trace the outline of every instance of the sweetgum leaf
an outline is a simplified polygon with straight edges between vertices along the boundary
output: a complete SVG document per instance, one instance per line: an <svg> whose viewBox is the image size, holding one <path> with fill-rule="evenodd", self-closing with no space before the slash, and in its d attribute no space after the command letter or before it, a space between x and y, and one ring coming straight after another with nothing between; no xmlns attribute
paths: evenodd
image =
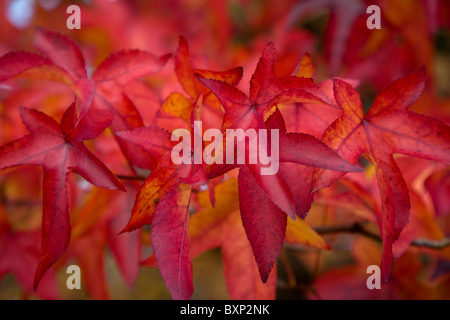
<svg viewBox="0 0 450 320"><path fill-rule="evenodd" d="M121 193L101 188L95 188L90 191L82 205L77 207L71 214L72 234L67 256L74 257L83 272L83 279L90 296L95 299L108 299L109 296L105 270L105 261L104 251L110 249L126 284L132 289L138 276L141 253L141 234L137 232L116 236L118 231L128 219L124 213L130 211L135 199L135 192L138 187L138 183L129 181L126 185L128 193Z"/></svg>
<svg viewBox="0 0 450 320"><path fill-rule="evenodd" d="M273 43L268 43L263 52L250 82L250 91L248 96L234 86L219 80L204 78L199 74L197 76L200 82L209 88L217 97L225 109L225 113L222 126L222 130L233 128L239 128L243 129L254 128L263 128L263 113L276 103L301 102L308 102L322 104L332 104L311 79L290 76L277 78L275 74L274 67L276 56L275 48Z"/></svg>
<svg viewBox="0 0 450 320"><path fill-rule="evenodd" d="M305 53L303 57L298 71L296 75L299 77L310 78L312 78L314 74L316 68L313 63L311 57L308 53Z"/></svg>
<svg viewBox="0 0 450 320"><path fill-rule="evenodd" d="M144 225L152 223L154 213L158 204L162 198L176 183L176 168L159 168L158 170L151 173L141 187L136 197L136 200L132 210L132 214L126 227L120 233L129 232L141 227Z"/></svg>
<svg viewBox="0 0 450 320"><path fill-rule="evenodd" d="M249 98L237 88L222 81L211 79L206 79L198 76L199 80L210 89L219 99L225 110L222 126L222 132L231 129L279 129L273 120L268 127L264 122L264 113L274 105L281 103L307 102L312 103L334 105L320 89L315 85L311 79L296 77L285 77L277 78L274 69L276 54L273 43L269 43L265 48L258 63L255 71L251 79ZM339 157L336 153L314 137L303 134L286 134L281 114L279 113L277 122L282 122L283 129L280 135L280 162L293 162L337 170L356 171L360 170ZM257 173L258 166L250 166L250 171L259 185L270 197L273 203L293 218L295 218L296 211L293 199L288 187L279 175L271 176L262 176ZM208 172L214 176L235 167L233 166L222 166L213 166ZM224 145L231 142L224 132ZM305 214L304 209L299 209L298 213L302 218ZM312 188L304 188L303 192L309 193Z"/></svg>
<svg viewBox="0 0 450 320"><path fill-rule="evenodd" d="M294 219L296 215L303 219L309 210L313 197L311 193L312 187L313 167L318 167L331 170L344 170L350 172L360 172L361 170L343 159L321 141L310 135L301 133L286 133L286 129L283 117L277 108L274 113L266 120L266 127L269 129L279 129L279 153L280 169L277 175L278 180L282 182L283 189L290 193L289 199L293 199L288 203L291 207L289 211L286 211L284 206L280 206L279 197L275 195L277 183L269 182L269 179L275 179L265 176L255 177L258 182L261 180L267 182L258 184L271 196L273 202Z"/></svg>
<svg viewBox="0 0 450 320"><path fill-rule="evenodd" d="M168 118L180 118L184 120L189 126L190 123L190 118L193 106L193 103L186 97L182 93L174 92L169 95L165 100L158 111L158 116Z"/></svg>
<svg viewBox="0 0 450 320"><path fill-rule="evenodd" d="M187 299L193 294L192 263L189 235L189 205L191 193L191 186L183 183L180 183L173 186L164 196L156 208L152 223L151 240L156 260L163 278L174 299Z"/></svg>
<svg viewBox="0 0 450 320"><path fill-rule="evenodd" d="M98 136L109 126L114 131L134 129L143 126L143 121L135 105L123 91L122 87L133 80L146 75L157 72L165 65L170 56L169 54L158 57L149 52L137 50L124 51L113 53L94 70L92 78L88 78L84 59L81 51L75 42L67 36L40 28L36 28L34 38L34 46L43 53L45 57L30 53L22 52L11 52L0 58L0 82L19 77L24 78L53 80L67 84L74 92L79 101L76 114L76 124L71 133L70 139L80 141L92 139ZM130 163L143 168L150 168L153 164L151 157L136 146L129 144L117 137L117 142Z"/></svg>
<svg viewBox="0 0 450 320"><path fill-rule="evenodd" d="M352 163L356 161L360 155L366 156L375 166L383 206L382 217L379 221L379 227L383 240L383 253L382 266L383 278L387 280L392 263L392 243L398 239L400 233L407 223L410 209L410 203L408 189L401 172L395 162L393 155L398 153L446 163L450 163L450 128L443 123L435 119L408 111L409 106L419 97L425 85L425 71L423 68L395 81L388 87L378 94L371 109L364 115L359 95L350 84L338 79L334 79L334 89L336 101L342 108L343 114L325 132L322 140L342 157ZM325 171L321 169L316 169L313 190L328 186L345 174L337 171Z"/></svg>
<svg viewBox="0 0 450 320"><path fill-rule="evenodd" d="M52 32L38 26L35 31L34 44L35 48L42 52L56 65L63 67L68 73L70 77L76 81L87 77L84 58L82 53L76 43L66 36L58 33Z"/></svg>
<svg viewBox="0 0 450 320"><path fill-rule="evenodd" d="M205 86L197 79L196 74L200 75L201 77L214 79L222 81L231 85L237 85L242 77L243 71L241 67L237 67L226 71L215 71L195 68L191 61L188 43L184 37L180 36L177 51L175 55L175 72L180 83L184 90L192 100L197 100L202 93L206 102L206 104L211 107L217 109L220 107L217 102L217 100Z"/></svg>
<svg viewBox="0 0 450 320"><path fill-rule="evenodd" d="M277 258L283 244L286 230L287 216L277 206L273 204L264 191L260 188L247 167L242 167L239 171L239 186L240 208L242 220L247 236L251 244L254 255L259 268L261 278L263 282L266 282Z"/></svg>
<svg viewBox="0 0 450 320"><path fill-rule="evenodd" d="M191 248L189 238L189 210L191 191L192 186L204 182L205 177L204 164L182 164L178 166L171 161L171 152L176 143L171 140L171 134L165 130L152 125L146 127L138 128L128 131L122 131L117 133L121 138L141 147L158 160L158 166L149 176L139 190L130 220L121 233L132 231L146 224L151 224L151 241L155 260L159 267L164 280L174 299L187 299L192 295L193 289ZM195 121L199 119L201 107L201 97L193 109L190 118L192 129ZM193 154L194 145L192 145L192 150Z"/></svg>
<svg viewBox="0 0 450 320"><path fill-rule="evenodd" d="M6 211L0 204L0 242L3 246L0 246L0 280L8 273L12 273L17 281L26 292L31 295L36 294L41 298L53 300L58 298L56 275L50 270L42 279L41 285L34 292L33 287L33 275L28 268L39 263L39 240L41 236L39 231L15 231L8 221Z"/></svg>
<svg viewBox="0 0 450 320"><path fill-rule="evenodd" d="M297 219L294 221L288 218L287 223L285 239L285 243L296 244L300 244L309 246L314 247L320 249L330 249L330 248L326 241L303 220L301 219Z"/></svg>
<svg viewBox="0 0 450 320"><path fill-rule="evenodd" d="M204 127L218 127L223 118L223 110L219 101L209 88L203 85L196 77L199 76L210 79L220 80L231 85L237 85L242 77L243 69L240 67L233 68L225 71L218 71L202 69L197 69L191 61L188 44L184 37L180 37L177 51L174 58L175 62L175 73L179 82L187 95L177 92L171 93L166 99L157 114L159 117L170 118L177 117L185 120L188 125L190 124L190 116L196 103L201 96L202 98L203 111L201 121L202 119Z"/></svg>
<svg viewBox="0 0 450 320"><path fill-rule="evenodd" d="M22 107L20 110L22 119L30 134L0 147L0 169L21 165L35 165L43 167L44 172L43 185L43 206L42 229L41 258L33 280L35 289L43 275L59 258L67 248L70 238L69 202L67 188L67 175L70 169L77 172L90 182L98 186L116 190L125 191L125 187L107 168L103 163L99 160L80 142L67 139L57 122L48 116L38 111ZM67 119L74 108L73 104L68 110L63 118ZM69 121L64 119L63 129L68 130Z"/></svg>
<svg viewBox="0 0 450 320"><path fill-rule="evenodd" d="M199 193L197 199L202 208L191 217L190 224L190 234L193 257L213 248L220 247L224 266L224 272L228 293L231 299L236 300L274 299L276 291L276 269L273 269L266 284L262 282L257 265L254 258L251 246L244 230L239 212L238 185L237 179L231 178L216 186L217 194L215 207L209 201L209 196L207 191Z"/></svg>
<svg viewBox="0 0 450 320"><path fill-rule="evenodd" d="M33 287L33 274L29 272L30 266L37 265L40 257L39 246L40 234L38 231L20 232L14 232L8 226L4 232L0 232L0 238L2 245L0 248L0 279L8 273L12 273L18 282L29 295L35 294L44 299L58 299L57 282L55 274L50 270L42 279L41 285L34 292Z"/></svg>

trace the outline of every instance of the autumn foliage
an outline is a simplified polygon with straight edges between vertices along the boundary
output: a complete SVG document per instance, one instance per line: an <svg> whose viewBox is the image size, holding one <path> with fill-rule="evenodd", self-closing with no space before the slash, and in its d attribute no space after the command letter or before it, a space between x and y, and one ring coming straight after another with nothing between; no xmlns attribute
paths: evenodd
<svg viewBox="0 0 450 320"><path fill-rule="evenodd" d="M450 5L445 1L398 0L374 1L381 7L382 29L370 31L366 26L366 1L194 1L121 1L111 2L100 0L82 6L82 30L66 30L65 2L47 10L36 1L32 20L27 26L15 27L12 18L1 17L0 42L0 280L11 273L25 297L36 295L45 299L59 299L64 288L65 268L70 264L80 265L86 297L96 299L116 298L109 286L112 276L104 270L111 259L130 292L138 287L143 269L157 270L170 295L155 298L188 299L192 297L212 298L216 279L207 279L211 287L198 296L194 261L208 252L219 255L221 263L207 265L222 270L227 298L240 299L308 298L313 299L450 299L450 109L448 73ZM202 121L202 131L215 127L223 132L223 149L235 140L227 139L226 129L279 129L279 171L273 175L260 175L265 163L207 163L174 164L170 151L179 143L171 138L173 130L183 127L193 134L196 121ZM381 267L382 289L370 291L366 286L367 266L377 265ZM204 141L202 151L212 142ZM192 144L191 159L196 155Z"/></svg>

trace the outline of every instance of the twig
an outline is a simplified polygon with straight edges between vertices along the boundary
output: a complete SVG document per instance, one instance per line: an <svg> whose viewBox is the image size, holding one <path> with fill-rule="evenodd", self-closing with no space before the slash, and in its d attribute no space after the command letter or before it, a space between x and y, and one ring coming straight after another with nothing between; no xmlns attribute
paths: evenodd
<svg viewBox="0 0 450 320"><path fill-rule="evenodd" d="M341 233L348 233L359 234L365 236L378 242L383 242L380 236L369 231L362 226L366 223L353 223L353 224L338 226L327 226L317 227L313 229L319 234L322 235ZM433 240L420 238L412 241L411 246L428 248L437 250L444 249L447 247L450 247L450 238L446 238L439 240Z"/></svg>
<svg viewBox="0 0 450 320"><path fill-rule="evenodd" d="M317 233L322 235L340 233L354 233L363 235L378 242L381 242L382 240L380 236L376 234L370 232L365 229L361 223L354 223L352 224L340 226L329 226L317 227L313 229L317 232Z"/></svg>
<svg viewBox="0 0 450 320"><path fill-rule="evenodd" d="M411 244L411 245L419 247L424 247L434 249L443 249L449 246L450 246L450 238L446 238L439 240L432 240L421 238L419 239L415 239Z"/></svg>
<svg viewBox="0 0 450 320"><path fill-rule="evenodd" d="M133 176L123 175L116 175L118 179L125 180L132 180L145 181L146 179L146 177L138 175Z"/></svg>

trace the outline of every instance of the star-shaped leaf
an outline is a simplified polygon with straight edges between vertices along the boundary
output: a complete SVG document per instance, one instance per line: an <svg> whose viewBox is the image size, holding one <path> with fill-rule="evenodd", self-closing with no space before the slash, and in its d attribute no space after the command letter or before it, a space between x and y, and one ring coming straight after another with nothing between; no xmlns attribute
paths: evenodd
<svg viewBox="0 0 450 320"><path fill-rule="evenodd" d="M35 274L34 287L35 289L43 275L59 258L64 252L68 245L71 233L69 211L69 202L67 188L67 175L70 170L79 174L94 185L110 189L125 191L125 187L109 170L103 163L92 154L82 142L70 138L76 122L75 104L72 104L67 110L62 119L60 125L52 118L38 111L22 107L20 111L22 120L30 134L0 147L0 169L22 165L34 165L41 166L44 172L43 185L43 206L42 229L41 258Z"/></svg>

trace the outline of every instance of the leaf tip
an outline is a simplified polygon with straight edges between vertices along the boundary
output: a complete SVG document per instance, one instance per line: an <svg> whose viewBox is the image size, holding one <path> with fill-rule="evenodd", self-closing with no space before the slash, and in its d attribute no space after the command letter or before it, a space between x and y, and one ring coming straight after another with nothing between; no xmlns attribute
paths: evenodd
<svg viewBox="0 0 450 320"><path fill-rule="evenodd" d="M172 59L172 54L170 53L166 53L168 54L165 54L159 57L159 61L161 65L165 65L168 61L171 57Z"/></svg>

